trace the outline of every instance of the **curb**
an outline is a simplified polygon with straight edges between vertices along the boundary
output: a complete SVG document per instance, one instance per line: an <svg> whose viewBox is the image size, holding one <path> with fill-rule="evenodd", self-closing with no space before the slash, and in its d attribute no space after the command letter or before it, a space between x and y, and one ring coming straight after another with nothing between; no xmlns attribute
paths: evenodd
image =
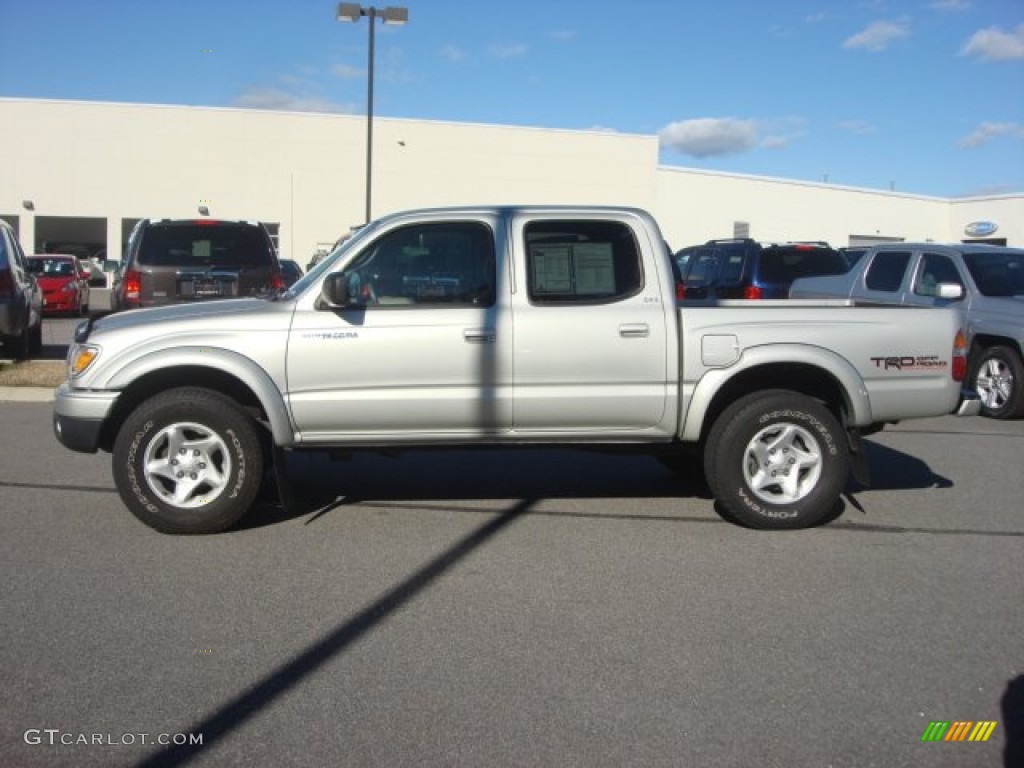
<svg viewBox="0 0 1024 768"><path fill-rule="evenodd" d="M54 402L54 389L41 387L0 386L0 402Z"/></svg>

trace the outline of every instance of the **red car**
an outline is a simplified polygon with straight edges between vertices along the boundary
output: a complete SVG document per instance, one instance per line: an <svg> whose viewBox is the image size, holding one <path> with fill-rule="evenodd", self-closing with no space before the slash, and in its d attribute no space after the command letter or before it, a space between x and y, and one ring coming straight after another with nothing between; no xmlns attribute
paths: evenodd
<svg viewBox="0 0 1024 768"><path fill-rule="evenodd" d="M81 316L87 313L89 308L89 296L88 273L75 256L66 254L38 254L28 257L28 269L35 277L43 294L43 314L66 313Z"/></svg>

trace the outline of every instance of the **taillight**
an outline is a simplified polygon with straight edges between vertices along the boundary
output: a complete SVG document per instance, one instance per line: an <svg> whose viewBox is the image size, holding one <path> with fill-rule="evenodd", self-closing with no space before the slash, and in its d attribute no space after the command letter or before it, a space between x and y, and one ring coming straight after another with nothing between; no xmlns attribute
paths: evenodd
<svg viewBox="0 0 1024 768"><path fill-rule="evenodd" d="M284 290L285 285L282 273L277 271L271 273L269 280L269 286L271 290L276 291Z"/></svg>
<svg viewBox="0 0 1024 768"><path fill-rule="evenodd" d="M967 346L965 337L962 330L958 330L954 339L952 365L951 374L954 381L959 382L963 381L967 375Z"/></svg>
<svg viewBox="0 0 1024 768"><path fill-rule="evenodd" d="M9 270L0 270L0 297L10 299L14 293L14 284L12 276Z"/></svg>
<svg viewBox="0 0 1024 768"><path fill-rule="evenodd" d="M759 287L752 285L744 287L743 298L746 299L762 299L762 292Z"/></svg>
<svg viewBox="0 0 1024 768"><path fill-rule="evenodd" d="M682 300L686 298L686 291L685 284L681 282L677 282L675 288L676 300Z"/></svg>
<svg viewBox="0 0 1024 768"><path fill-rule="evenodd" d="M126 302L139 302L141 291L141 274L135 270L130 269L125 272L123 278L124 298Z"/></svg>

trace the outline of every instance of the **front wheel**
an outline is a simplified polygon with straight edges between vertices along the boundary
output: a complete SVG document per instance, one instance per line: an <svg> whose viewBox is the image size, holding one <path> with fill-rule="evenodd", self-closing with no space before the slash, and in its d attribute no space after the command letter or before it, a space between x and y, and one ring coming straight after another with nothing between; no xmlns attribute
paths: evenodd
<svg viewBox="0 0 1024 768"><path fill-rule="evenodd" d="M167 391L144 401L124 422L115 441L113 453L113 476L121 498L135 516L154 529L167 533L201 534L218 532L235 523L249 508L257 494L263 474L263 459L257 424L237 403L220 393L200 388L187 387Z"/></svg>
<svg viewBox="0 0 1024 768"><path fill-rule="evenodd" d="M1001 419L1012 419L1024 416L1024 365L1019 354L1012 348L1005 346L995 346L982 350L973 364L971 381L982 402L981 414L990 418Z"/></svg>
<svg viewBox="0 0 1024 768"><path fill-rule="evenodd" d="M831 519L838 507L849 473L849 449L841 426L831 412L813 398L785 390L769 390L742 398L725 410L715 422L706 440L704 458L706 476L713 495L728 516L749 527L763 529L793 529L811 527Z"/></svg>

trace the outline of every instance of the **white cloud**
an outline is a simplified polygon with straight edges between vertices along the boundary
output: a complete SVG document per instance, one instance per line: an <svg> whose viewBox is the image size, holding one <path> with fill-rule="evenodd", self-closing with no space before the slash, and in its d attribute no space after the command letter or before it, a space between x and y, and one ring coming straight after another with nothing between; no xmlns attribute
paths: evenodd
<svg viewBox="0 0 1024 768"><path fill-rule="evenodd" d="M501 59L521 58L527 53L527 45L520 43L512 44L493 45L488 48L488 52L491 56Z"/></svg>
<svg viewBox="0 0 1024 768"><path fill-rule="evenodd" d="M844 41L842 47L849 49L863 49L873 52L878 52L888 49L893 43L910 35L910 23L908 19L904 18L894 21L881 21L872 23L863 30L851 36Z"/></svg>
<svg viewBox="0 0 1024 768"><path fill-rule="evenodd" d="M873 124L867 121L859 119L852 119L839 122L839 127L844 130L859 135L868 135L877 132L877 127Z"/></svg>
<svg viewBox="0 0 1024 768"><path fill-rule="evenodd" d="M447 44L441 49L440 53L441 57L451 63L459 63L463 61L467 58L467 54L463 50L452 44Z"/></svg>
<svg viewBox="0 0 1024 768"><path fill-rule="evenodd" d="M560 41L567 41L575 39L578 33L574 30L564 29L566 30L558 30L548 33L548 37L553 40Z"/></svg>
<svg viewBox="0 0 1024 768"><path fill-rule="evenodd" d="M357 111L350 105L342 105L314 95L292 93L275 87L255 87L247 90L233 101L233 106L244 108L284 111L332 113L351 113Z"/></svg>
<svg viewBox="0 0 1024 768"><path fill-rule="evenodd" d="M346 64L337 64L332 66L331 71L332 75L341 79L364 79L367 75L366 70Z"/></svg>
<svg viewBox="0 0 1024 768"><path fill-rule="evenodd" d="M1007 32L997 27L991 27L975 32L960 51L961 55L978 57L989 60L1011 60L1024 58L1024 24L1020 24L1012 32Z"/></svg>
<svg viewBox="0 0 1024 768"><path fill-rule="evenodd" d="M748 151L757 145L757 129L754 121L731 118L700 118L669 123L659 131L660 146L672 149L681 153L699 158L731 154Z"/></svg>
<svg viewBox="0 0 1024 768"><path fill-rule="evenodd" d="M1012 123L1002 123L984 122L970 134L956 143L958 147L966 149L981 147L989 143L994 139L1005 136L1024 141L1024 124Z"/></svg>

